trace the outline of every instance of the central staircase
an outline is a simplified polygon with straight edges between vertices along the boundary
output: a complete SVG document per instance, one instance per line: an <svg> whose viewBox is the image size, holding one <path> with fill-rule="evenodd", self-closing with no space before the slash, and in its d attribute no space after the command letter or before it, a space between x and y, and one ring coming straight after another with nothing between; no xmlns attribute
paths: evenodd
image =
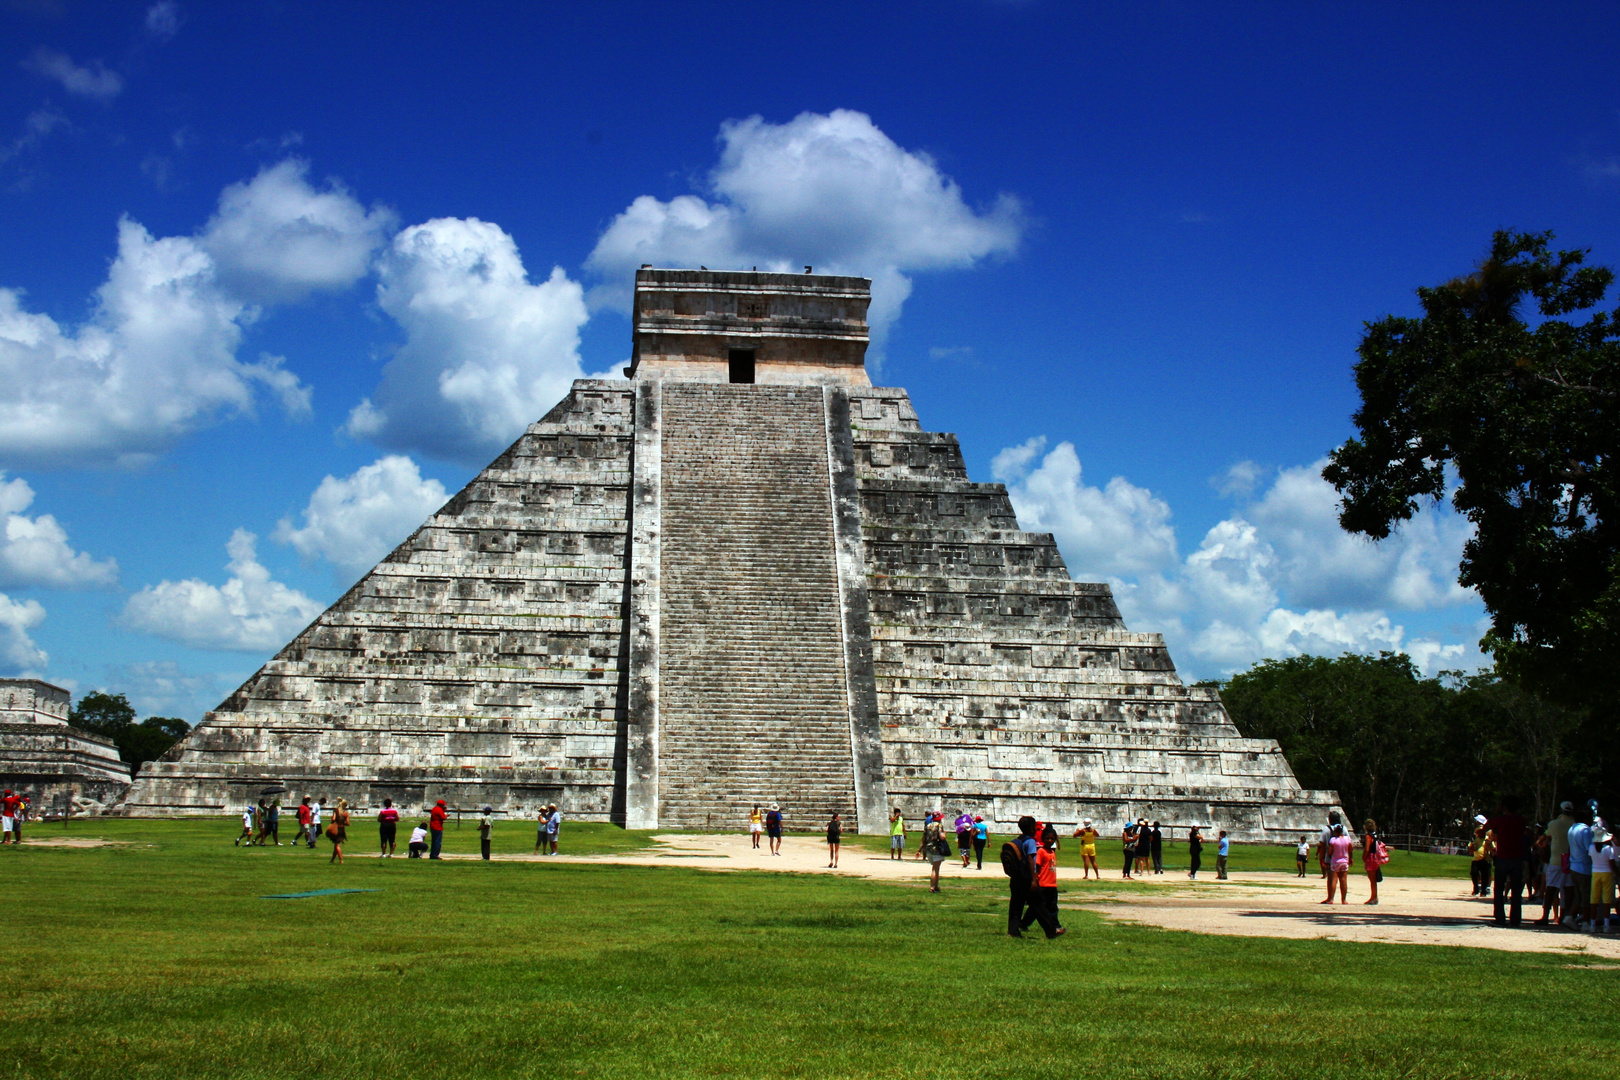
<svg viewBox="0 0 1620 1080"><path fill-rule="evenodd" d="M665 383L663 388L659 819L662 827L741 827L752 805L780 804L789 829L819 828L836 809L852 832L855 826L854 775L823 394L819 387Z"/></svg>

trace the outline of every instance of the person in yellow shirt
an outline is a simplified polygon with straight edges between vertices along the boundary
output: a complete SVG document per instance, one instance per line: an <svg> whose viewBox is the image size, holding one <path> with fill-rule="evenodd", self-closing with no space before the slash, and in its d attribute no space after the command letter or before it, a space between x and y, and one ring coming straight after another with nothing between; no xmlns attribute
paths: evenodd
<svg viewBox="0 0 1620 1080"><path fill-rule="evenodd" d="M1473 896L1486 897L1490 895L1491 872L1491 859L1494 854L1495 846L1493 835L1485 829L1483 815L1477 815L1475 820L1479 823L1469 844L1469 851L1472 859L1471 866L1471 879L1473 883Z"/></svg>
<svg viewBox="0 0 1620 1080"><path fill-rule="evenodd" d="M1094 828L1090 819L1085 819L1072 835L1082 840L1083 880L1088 879L1093 871L1098 879L1102 878L1096 862L1096 846L1100 836L1099 832Z"/></svg>
<svg viewBox="0 0 1620 1080"><path fill-rule="evenodd" d="M892 808L890 818L891 839L890 858L894 861L904 861L905 849L905 830L904 819L899 808Z"/></svg>
<svg viewBox="0 0 1620 1080"><path fill-rule="evenodd" d="M752 848L758 850L764 824L764 815L757 803L752 809L749 816L749 826L752 844Z"/></svg>

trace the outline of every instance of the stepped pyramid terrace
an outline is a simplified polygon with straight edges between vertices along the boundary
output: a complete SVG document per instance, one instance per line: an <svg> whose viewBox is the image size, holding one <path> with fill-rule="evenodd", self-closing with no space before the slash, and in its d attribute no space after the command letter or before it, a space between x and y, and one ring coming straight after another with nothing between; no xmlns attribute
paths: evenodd
<svg viewBox="0 0 1620 1080"><path fill-rule="evenodd" d="M1318 828L1335 793L1301 790L1275 742L1241 738L1214 691L1182 684L1160 636L1127 630L1107 585L1072 581L1051 535L1021 531L1003 485L971 482L955 437L924 430L904 389L872 387L864 364L870 282L853 277L645 269L636 274L633 353L626 381L576 380L570 393L158 762L143 767L123 806L131 814L216 812L241 805L268 783L285 784L289 797L345 797L358 806L491 805L519 816L555 801L571 816L662 829L739 827L753 804L780 803L790 828L817 828L835 808L864 832L883 832L891 805L915 820L924 809L970 807L1004 828L1025 813L1065 825L1089 817L1106 826L1142 815L1179 828L1199 821L1254 840Z"/></svg>
<svg viewBox="0 0 1620 1080"><path fill-rule="evenodd" d="M99 811L121 799L130 785L130 770L111 741L69 725L71 695L67 689L35 679L0 679L0 787L28 796L33 812L52 817Z"/></svg>

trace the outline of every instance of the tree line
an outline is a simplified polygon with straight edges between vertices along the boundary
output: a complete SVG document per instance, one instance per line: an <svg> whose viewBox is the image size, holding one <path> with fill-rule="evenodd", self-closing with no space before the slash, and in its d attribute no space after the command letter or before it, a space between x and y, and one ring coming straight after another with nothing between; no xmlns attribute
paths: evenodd
<svg viewBox="0 0 1620 1080"><path fill-rule="evenodd" d="M121 759L129 765L133 774L146 762L157 759L191 730L191 725L184 719L154 716L137 722L137 714L124 694L112 694L96 691L84 695L70 710L70 725L109 740L117 746Z"/></svg>
<svg viewBox="0 0 1620 1080"><path fill-rule="evenodd" d="M1387 831L1459 836L1475 813L1491 811L1501 794L1516 794L1537 821L1546 821L1565 798L1581 804L1593 796L1604 803L1620 753L1620 744L1606 710L1562 705L1497 671L1471 675L1451 671L1425 679L1405 654L1383 652L1378 655L1312 656L1265 660L1216 685L1236 726L1245 737L1276 739L1304 788L1338 790L1342 805L1356 826L1370 816Z"/></svg>

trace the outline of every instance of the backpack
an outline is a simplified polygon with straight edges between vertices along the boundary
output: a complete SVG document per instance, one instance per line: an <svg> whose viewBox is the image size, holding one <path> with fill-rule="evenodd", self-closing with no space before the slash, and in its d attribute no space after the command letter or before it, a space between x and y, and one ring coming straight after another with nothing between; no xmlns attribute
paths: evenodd
<svg viewBox="0 0 1620 1080"><path fill-rule="evenodd" d="M1007 841L1002 845L1000 856L1004 874L1017 883L1021 882L1027 884L1030 878L1027 862L1018 844L1013 841Z"/></svg>

